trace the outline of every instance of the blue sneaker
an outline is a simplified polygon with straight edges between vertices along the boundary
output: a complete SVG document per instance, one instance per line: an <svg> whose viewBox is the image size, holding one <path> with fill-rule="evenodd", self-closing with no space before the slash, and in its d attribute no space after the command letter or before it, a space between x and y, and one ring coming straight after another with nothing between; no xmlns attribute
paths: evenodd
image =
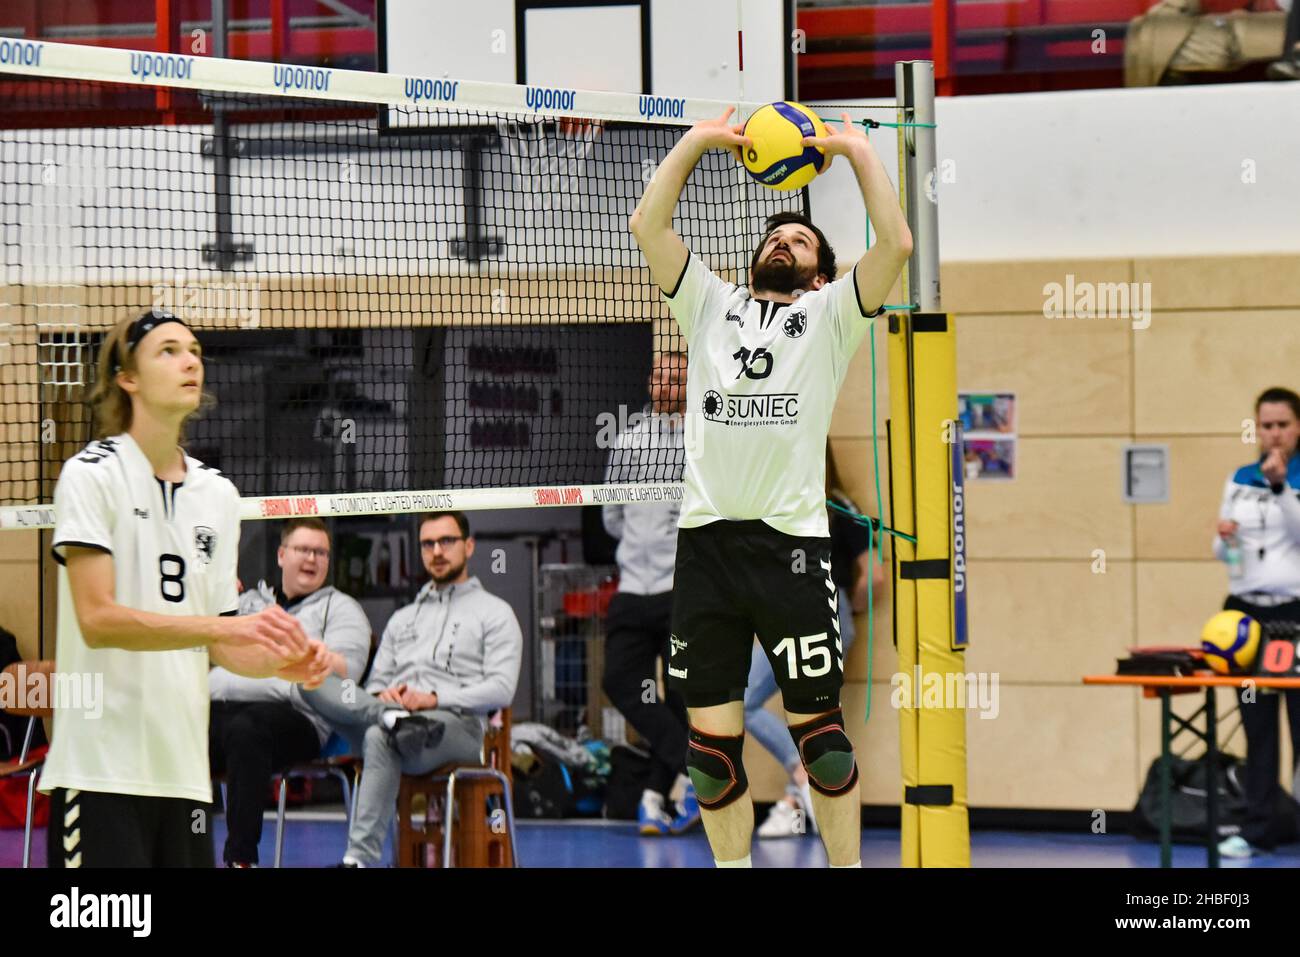
<svg viewBox="0 0 1300 957"><path fill-rule="evenodd" d="M638 807L637 818L638 828L640 835L650 837L668 835L673 822L664 810L662 804L662 799L658 802L643 797Z"/></svg>
<svg viewBox="0 0 1300 957"><path fill-rule="evenodd" d="M685 833L700 824L702 819L700 808L693 785L687 784L682 800L676 803L677 812L671 823L671 834L678 835Z"/></svg>

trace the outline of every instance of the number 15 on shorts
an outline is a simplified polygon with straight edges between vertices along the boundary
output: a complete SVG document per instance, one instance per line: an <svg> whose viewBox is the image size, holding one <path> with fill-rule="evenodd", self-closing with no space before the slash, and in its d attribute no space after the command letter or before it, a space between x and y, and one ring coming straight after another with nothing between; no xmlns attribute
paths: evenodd
<svg viewBox="0 0 1300 957"><path fill-rule="evenodd" d="M829 673L832 666L831 650L828 646L830 638L827 632L817 634L785 638L776 645L772 653L775 658L785 658L789 680L820 677ZM836 654L841 672L843 671L842 650L837 636L835 640Z"/></svg>

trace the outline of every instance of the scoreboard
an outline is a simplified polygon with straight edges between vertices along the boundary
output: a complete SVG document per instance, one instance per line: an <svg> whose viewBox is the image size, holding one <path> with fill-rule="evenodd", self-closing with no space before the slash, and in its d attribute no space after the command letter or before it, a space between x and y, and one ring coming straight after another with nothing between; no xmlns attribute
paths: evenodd
<svg viewBox="0 0 1300 957"><path fill-rule="evenodd" d="M1255 673L1261 677L1300 677L1300 623L1292 622L1261 622L1261 646L1256 661Z"/></svg>

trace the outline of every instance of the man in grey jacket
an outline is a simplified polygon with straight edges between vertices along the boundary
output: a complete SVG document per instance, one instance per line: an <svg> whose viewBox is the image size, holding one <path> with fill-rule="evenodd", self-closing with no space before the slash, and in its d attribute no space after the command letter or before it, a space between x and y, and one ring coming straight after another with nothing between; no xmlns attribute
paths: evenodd
<svg viewBox="0 0 1300 957"><path fill-rule="evenodd" d="M228 868L256 866L266 796L274 771L317 757L330 733L327 723L303 703L300 687L278 678L247 678L217 666L209 672L210 707L209 742L212 772L226 775L226 819L228 832L223 857ZM341 679L359 680L368 661L372 627L358 602L327 584L330 562L330 537L324 523L318 518L300 518L284 523L277 558L281 573L281 585L276 589L264 582L240 595L239 615L251 615L277 603L298 619L307 635L320 638L332 653L334 673Z"/></svg>
<svg viewBox="0 0 1300 957"><path fill-rule="evenodd" d="M698 804L685 773L688 736L686 709L679 695L671 689L665 697L658 694L657 661L670 671L673 667L670 630L679 505L675 503L604 505L602 515L606 530L619 541L615 556L619 569L619 589L608 610L603 688L613 704L648 745L651 755L650 773L638 807L638 830L644 837L682 833L700 822ZM649 382L650 404L645 414L630 417L627 426L618 434L607 468L606 480L611 483L680 481L685 465L685 436L686 354L667 350L656 355ZM669 799L676 785L684 795L675 806Z"/></svg>
<svg viewBox="0 0 1300 957"><path fill-rule="evenodd" d="M522 632L511 605L487 592L476 577L469 576L467 564L475 549L467 517L458 511L423 514L418 525L422 563L433 579L419 591L413 603L396 611L386 628L364 691L332 675L317 690L304 693L304 699L343 732L360 741L364 764L355 817L342 867L366 867L380 864L384 840L394 816L401 774L425 774L446 763L478 763L488 715L512 704L522 658Z"/></svg>

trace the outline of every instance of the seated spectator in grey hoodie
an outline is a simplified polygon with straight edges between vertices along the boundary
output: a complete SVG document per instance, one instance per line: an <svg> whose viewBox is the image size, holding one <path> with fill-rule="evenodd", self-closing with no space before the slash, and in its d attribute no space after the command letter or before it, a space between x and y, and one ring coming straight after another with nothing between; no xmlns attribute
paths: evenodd
<svg viewBox="0 0 1300 957"><path fill-rule="evenodd" d="M343 867L377 866L380 862L384 840L395 814L401 774L420 775L450 763L479 763L488 715L512 704L522 657L522 631L510 604L488 593L476 577L469 576L467 564L475 549L467 517L458 511L422 514L418 525L422 562L432 578L418 593L413 603L396 611L386 627L364 691L332 674L319 688L303 695L305 701L360 745L364 767Z"/></svg>
<svg viewBox="0 0 1300 957"><path fill-rule="evenodd" d="M228 834L223 857L227 867L256 866L266 798L274 771L316 758L330 733L327 723L303 703L299 686L275 677L248 678L216 666L209 673L210 704L209 746L212 772L226 775L226 814ZM319 638L333 654L333 672L340 679L359 679L365 670L371 643L371 625L358 602L327 584L330 562L330 537L324 523L318 518L301 518L285 522L277 555L282 584L276 589L264 582L240 595L239 614L248 616L277 603L299 620L308 637Z"/></svg>

